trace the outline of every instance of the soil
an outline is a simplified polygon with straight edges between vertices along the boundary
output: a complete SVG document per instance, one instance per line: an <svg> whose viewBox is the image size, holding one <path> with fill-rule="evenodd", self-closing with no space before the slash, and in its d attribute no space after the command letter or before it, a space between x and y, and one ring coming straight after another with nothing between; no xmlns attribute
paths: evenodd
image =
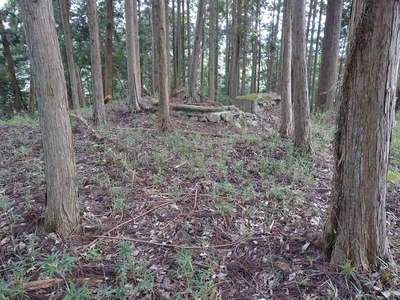
<svg viewBox="0 0 400 300"><path fill-rule="evenodd" d="M303 207L284 207L282 199L263 197L244 199L234 195L226 196L223 200L231 209L226 212L216 207L211 195L213 183L225 180L240 187L247 181L243 178L229 178L229 171L222 180L218 173L208 174L212 181L202 180L194 181L187 178L187 165L177 158L165 172L164 183L154 184L155 165L143 165L130 170L131 162L137 159L137 149L131 149L118 141L116 137L95 132L79 119L72 118L74 140L79 181L79 199L81 214L81 229L65 240L52 233L45 233L42 228L45 206L45 186L44 175L37 183L31 178L41 178L31 174L43 172L43 157L39 126L17 125L0 127L0 147L3 158L1 168L8 169L8 177L0 180L0 195L8 197L13 203L13 212L17 217L12 225L12 238L3 242L0 248L1 277L6 278L6 268L26 255L29 250L12 242L26 235L36 235L42 255L64 250L80 259L77 266L69 276L77 289L85 283L93 289L100 284L113 285L117 274L118 249L123 240L132 246L134 260L143 267L140 276L150 271L154 279L152 291L133 292L126 299L168 299L181 292L181 299L201 299L190 293L185 294L186 280L173 273L179 266L176 258L179 253L191 253L193 267L208 273L213 287L209 299L355 299L358 292L355 286L375 299L386 299L382 292L391 289L400 289L391 283L378 280L379 275L357 273L350 279L324 261L317 240L321 234L329 204L332 157L328 154L317 154L312 172L315 181L294 187L293 199L299 192L305 199ZM107 123L118 132L125 129L146 131L151 135L161 134L153 112L127 113L124 107L113 104L107 107ZM243 131L225 124L204 123L174 118L175 131L184 136L195 133L215 139L243 135ZM387 207L390 239L399 241L400 196L398 190L388 190ZM29 299L64 299L65 281L61 279L28 291ZM231 166L241 160L247 163L255 154L244 136L235 143L234 150L228 156ZM112 192L99 183L102 174L108 174L114 187L124 189L125 211L117 212L113 209ZM269 127L277 131L279 124L279 108L270 107L266 113ZM269 186L266 179L255 174L253 185L261 191ZM104 259L100 261L87 259L87 252L96 246ZM286 149L278 148L268 156L278 162L286 153ZM248 128L246 133L265 136L264 126ZM288 181L287 174L276 172L274 180L284 186ZM178 185L182 191L180 196L167 194L167 186ZM32 281L43 281L37 269L28 271ZM153 145L147 145L146 154L156 156L159 149ZM0 208L0 223L3 228L11 225L4 223L7 212ZM128 275L128 281L133 287L141 281L133 275ZM265 211L282 212L280 219L265 215ZM30 149L26 154L14 155L23 144ZM359 282L375 277L375 284L369 287ZM392 249L394 260L399 261L398 249ZM94 148L91 156L80 149ZM251 210L261 206L266 208L261 212ZM114 158L106 154L115 153ZM211 156L203 159L213 160Z"/></svg>

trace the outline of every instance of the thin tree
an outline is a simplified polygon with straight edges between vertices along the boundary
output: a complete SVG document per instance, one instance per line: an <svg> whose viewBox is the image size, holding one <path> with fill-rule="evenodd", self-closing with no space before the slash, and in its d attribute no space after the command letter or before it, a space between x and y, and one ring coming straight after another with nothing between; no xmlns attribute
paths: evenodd
<svg viewBox="0 0 400 300"><path fill-rule="evenodd" d="M200 56L200 48L202 39L202 35L204 23L205 7L205 0L198 0L198 7L196 24L194 44L193 48L193 52L190 65L189 74L189 83L188 98L188 102L191 103L196 102L196 80Z"/></svg>
<svg viewBox="0 0 400 300"><path fill-rule="evenodd" d="M310 114L309 95L307 77L306 51L305 24L305 0L297 0L292 3L293 12L297 12L293 16L293 25L292 29L293 39L293 46L292 50L293 62L293 91L294 121L294 138L295 146L302 151L309 153L313 153L312 137L311 132L311 121Z"/></svg>
<svg viewBox="0 0 400 300"><path fill-rule="evenodd" d="M1 19L0 20L0 29L1 41L3 45L5 55L7 60L8 68L11 78L13 89L14 101L15 105L14 105L16 112L20 112L22 108L22 100L21 93L17 78L16 79L16 74L13 60L5 28L3 23ZM0 17L4 16L0 13Z"/></svg>
<svg viewBox="0 0 400 300"><path fill-rule="evenodd" d="M46 194L45 229L49 231L55 231L62 236L67 236L79 227L79 216L77 190L76 171L70 121L68 110L68 105L66 84L53 12L52 1L48 0L37 1L21 0L21 9L23 14L26 37L32 66L34 73L35 88L38 105L39 118L44 152L46 187Z"/></svg>
<svg viewBox="0 0 400 300"><path fill-rule="evenodd" d="M171 131L173 127L171 121L169 103L170 87L170 74L168 62L170 58L169 56L168 37L167 39L166 7L165 0L156 0L154 3L154 14L156 39L157 59L158 72L159 76L158 80L159 86L159 121L161 125L161 129L164 131Z"/></svg>
<svg viewBox="0 0 400 300"><path fill-rule="evenodd" d="M96 0L87 0L88 6L89 33L90 39L90 46L91 68L92 89L93 107L93 122L96 124L103 124L106 122L104 102L102 71L101 63L100 48L100 43L99 30L97 8Z"/></svg>
<svg viewBox="0 0 400 300"><path fill-rule="evenodd" d="M60 0L61 15L63 31L64 33L64 38L66 50L67 63L68 67L69 80L71 89L72 100L73 108L75 109L79 108L80 104L79 96L78 91L78 85L77 87L78 82L76 76L77 75L75 69L76 69L73 51L71 32L70 28L69 19L69 9L68 0Z"/></svg>
<svg viewBox="0 0 400 300"><path fill-rule="evenodd" d="M338 128L335 140L335 165L329 214L321 241L324 255L334 265L342 265L349 261L355 266L371 271L377 270L382 263L391 261L386 230L386 200L389 147L395 104L395 95L399 66L400 49L398 41L400 40L400 2L396 0L357 0L353 2L349 41L347 51L347 61L340 100Z"/></svg>
<svg viewBox="0 0 400 300"><path fill-rule="evenodd" d="M137 9L136 0L125 0L125 8L126 30L127 63L128 77L128 102L129 110L133 110L138 111L140 110L141 86L140 81L140 61L138 53L138 44L137 27Z"/></svg>
<svg viewBox="0 0 400 300"><path fill-rule="evenodd" d="M113 0L106 0L106 18L107 22L106 29L105 63L104 72L105 70L104 81L104 95L113 95L112 83L113 65L113 17L114 14L113 9Z"/></svg>
<svg viewBox="0 0 400 300"><path fill-rule="evenodd" d="M244 1L243 23L243 29L241 43L242 47L242 61L241 82L241 86L240 93L241 95L245 95L246 91L246 79L247 62L248 36L248 17L249 1Z"/></svg>
<svg viewBox="0 0 400 300"><path fill-rule="evenodd" d="M215 83L216 79L216 67L215 63L216 55L216 21L217 17L216 8L216 0L210 0L209 5L210 12L209 15L210 24L209 25L209 65L208 88L208 94L210 99L214 100L216 93L216 87Z"/></svg>
<svg viewBox="0 0 400 300"><path fill-rule="evenodd" d="M292 92L291 94L292 87L291 83L292 79L291 75L292 69L292 31L291 24L292 20L291 13L291 0L284 0L283 29L282 61L281 70L281 83L282 81L281 90L281 119L280 134L285 137L289 137L292 133L293 129L292 118Z"/></svg>
<svg viewBox="0 0 400 300"><path fill-rule="evenodd" d="M321 112L332 109L336 92L338 77L338 63L339 47L341 24L343 0L328 0L323 42L321 58L321 66L319 76L316 103L316 110Z"/></svg>

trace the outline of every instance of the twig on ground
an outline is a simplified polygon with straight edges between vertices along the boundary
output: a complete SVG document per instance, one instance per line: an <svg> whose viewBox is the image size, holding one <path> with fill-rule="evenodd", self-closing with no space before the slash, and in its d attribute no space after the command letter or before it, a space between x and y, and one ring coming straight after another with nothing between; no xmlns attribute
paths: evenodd
<svg viewBox="0 0 400 300"><path fill-rule="evenodd" d="M130 241L138 243L154 245L159 246L172 248L187 249L208 249L225 248L233 246L242 242L244 241L242 240L241 240L226 244L215 245L201 246L187 246L171 244L167 244L156 242L148 241L132 238L122 237L102 236L96 236L98 240L99 239L101 238L106 239L112 239L119 240Z"/></svg>
<svg viewBox="0 0 400 300"><path fill-rule="evenodd" d="M122 223L121 223L107 231L104 235L110 234L113 231L129 223L134 222L138 219L146 215L159 208L173 203L177 201L175 200L170 200L154 207L141 214ZM100 239L98 238L103 238L106 236L97 236L97 238L90 243L81 250L81 252L83 252L96 243Z"/></svg>

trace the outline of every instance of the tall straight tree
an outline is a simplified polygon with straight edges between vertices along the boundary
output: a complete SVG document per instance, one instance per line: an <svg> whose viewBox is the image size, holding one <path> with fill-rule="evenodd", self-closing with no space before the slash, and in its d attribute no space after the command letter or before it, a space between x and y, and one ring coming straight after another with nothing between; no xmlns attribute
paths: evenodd
<svg viewBox="0 0 400 300"><path fill-rule="evenodd" d="M347 61L340 100L338 128L335 140L335 165L329 214L324 230L322 241L323 252L333 265L342 265L349 261L355 266L371 271L377 270L383 262L388 262L392 259L389 250L386 229L386 200L389 148L395 103L395 94L399 68L400 46L400 0L355 0L353 4L347 52Z"/></svg>
<svg viewBox="0 0 400 300"><path fill-rule="evenodd" d="M216 58L216 21L217 17L216 8L216 0L210 0L209 7L210 11L209 16L210 23L209 30L209 65L208 88L208 94L210 99L214 100L216 93L216 87L215 83L216 79L216 66L215 62Z"/></svg>
<svg viewBox="0 0 400 300"><path fill-rule="evenodd" d="M24 24L29 52L34 75L34 80L39 116L44 152L46 187L46 194L45 229L49 231L55 231L62 236L67 236L79 227L79 213L78 206L76 172L70 121L68 110L68 105L66 85L53 12L52 1L48 0L35 1L27 0L21 0L21 9L23 13Z"/></svg>
<svg viewBox="0 0 400 300"><path fill-rule="evenodd" d="M306 50L305 23L305 0L297 0L292 3L293 12L297 12L293 16L292 32L293 36L293 46L292 50L293 62L293 91L294 121L294 138L295 146L302 151L309 153L313 153L312 137L311 130L311 123L308 86L307 77Z"/></svg>
<svg viewBox="0 0 400 300"><path fill-rule="evenodd" d="M14 64L6 32L4 25L1 19L0 20L0 33L5 55L7 60L8 67L11 78L13 89L14 101L15 105L14 105L16 112L20 112L22 108L22 102L21 93L16 75ZM2 14L0 14L1 18Z"/></svg>
<svg viewBox="0 0 400 300"><path fill-rule="evenodd" d="M166 8L167 6L164 0L155 0L153 3L153 9L155 24L154 24L156 42L157 56L157 62L159 78L158 77L159 87L159 122L163 131L171 131L173 127L171 121L169 104L170 86L170 72L168 63L170 58L169 55L168 39L167 35Z"/></svg>
<svg viewBox="0 0 400 300"><path fill-rule="evenodd" d="M324 33L324 38L322 47L321 62L316 101L316 110L321 112L327 110L332 110L336 91L338 76L338 61L339 47L341 24L343 0L328 0Z"/></svg>
<svg viewBox="0 0 400 300"><path fill-rule="evenodd" d="M196 86L197 74L200 56L200 47L202 40L202 36L204 24L205 6L205 0L198 0L198 7L196 24L195 35L193 50L190 66L189 73L189 81L188 102L191 103L196 102Z"/></svg>
<svg viewBox="0 0 400 300"><path fill-rule="evenodd" d="M104 72L105 70L104 81L104 95L109 95L107 94L113 95L112 84L113 62L113 14L114 16L113 9L113 0L106 0L106 17L107 21L106 30L106 38L105 65Z"/></svg>
<svg viewBox="0 0 400 300"><path fill-rule="evenodd" d="M246 80L247 60L248 38L248 17L249 1L244 1L243 23L242 38L241 43L242 47L242 62L241 81L241 85L240 94L245 96L246 92Z"/></svg>
<svg viewBox="0 0 400 300"><path fill-rule="evenodd" d="M90 46L91 68L92 89L93 109L93 122L96 124L103 124L106 122L104 102L103 100L104 96L103 92L102 69L101 65L100 46L99 28L98 19L97 7L96 0L87 0L88 6L89 33L90 39Z"/></svg>
<svg viewBox="0 0 400 300"><path fill-rule="evenodd" d="M71 90L73 108L75 109L79 108L80 104L79 96L78 91L78 84L76 70L75 61L73 53L72 40L70 27L69 20L69 9L68 0L60 0L60 4L62 20L62 24L64 35L64 39L66 48L66 52L68 69L69 79Z"/></svg>
<svg viewBox="0 0 400 300"><path fill-rule="evenodd" d="M285 137L289 137L292 133L293 129L292 118L292 83L291 85L292 78L291 74L292 70L292 30L291 26L292 20L291 14L292 14L291 10L292 0L284 0L283 29L282 61L281 68L281 113L281 119L280 134Z"/></svg>
<svg viewBox="0 0 400 300"><path fill-rule="evenodd" d="M138 52L138 48L137 13L137 7L136 0L125 0L126 41L127 53L128 86L128 102L129 110L133 110L138 111L140 110L141 88L140 73L140 60Z"/></svg>

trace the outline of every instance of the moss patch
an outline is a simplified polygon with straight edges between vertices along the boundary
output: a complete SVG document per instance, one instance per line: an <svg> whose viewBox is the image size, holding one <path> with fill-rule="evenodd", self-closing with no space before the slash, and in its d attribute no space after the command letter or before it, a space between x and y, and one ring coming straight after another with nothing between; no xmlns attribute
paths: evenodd
<svg viewBox="0 0 400 300"><path fill-rule="evenodd" d="M256 94L248 94L250 95L238 96L237 95L236 99L243 100L249 100L254 101L258 99L258 95Z"/></svg>
<svg viewBox="0 0 400 300"><path fill-rule="evenodd" d="M392 183L397 185L400 184L400 174L399 172L395 172L389 171L388 174L388 181Z"/></svg>

